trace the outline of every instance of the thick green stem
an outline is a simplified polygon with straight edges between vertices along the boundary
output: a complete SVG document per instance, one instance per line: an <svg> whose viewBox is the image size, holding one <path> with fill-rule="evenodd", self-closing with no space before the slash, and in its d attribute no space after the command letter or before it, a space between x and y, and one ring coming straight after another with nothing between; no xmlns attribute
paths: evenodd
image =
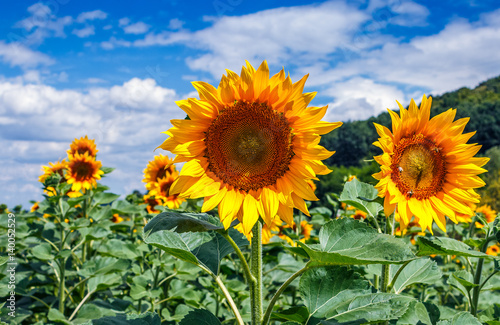
<svg viewBox="0 0 500 325"><path fill-rule="evenodd" d="M64 314L65 306L64 307L65 297L65 263L66 259L64 257L60 262L60 268L59 297L59 311L63 314Z"/></svg>
<svg viewBox="0 0 500 325"><path fill-rule="evenodd" d="M476 316L478 311L478 307L479 297L482 286L480 286L481 282L482 269L483 267L484 262L484 258L479 258L476 269L474 279L474 284L477 286L473 288L473 289L471 305L471 312L473 316ZM489 242L490 241L488 236L486 237L488 237L481 248L481 252L485 253L487 249Z"/></svg>
<svg viewBox="0 0 500 325"><path fill-rule="evenodd" d="M262 291L262 223L258 220L255 224L252 230L253 235L251 243L251 265L250 263L251 274L256 281L249 283L250 287L251 307L252 325L261 325L263 316Z"/></svg>
<svg viewBox="0 0 500 325"><path fill-rule="evenodd" d="M389 284L390 278L390 264L384 264L383 266L382 264L381 283L381 291L383 292L387 292ZM387 217L385 231L386 235L387 234L393 235L394 228L393 228L395 212L392 215Z"/></svg>

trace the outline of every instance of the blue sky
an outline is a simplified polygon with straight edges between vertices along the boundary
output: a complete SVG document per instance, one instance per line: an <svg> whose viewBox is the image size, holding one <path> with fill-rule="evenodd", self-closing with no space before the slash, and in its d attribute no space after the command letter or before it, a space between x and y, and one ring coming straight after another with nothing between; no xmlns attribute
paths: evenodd
<svg viewBox="0 0 500 325"><path fill-rule="evenodd" d="M217 85L226 68L239 72L246 59L256 66L266 58L273 74L285 67L295 81L309 72L306 90L319 92L312 105L330 105L325 119L330 121L363 119L395 106L395 99L407 105L411 98L421 98L423 93L436 95L465 86L474 88L479 82L500 75L500 7L497 0L447 1L364 0L346 1L257 1L241 0L117 2L104 1L51 0L47 1L11 1L2 3L0 13L0 165L0 203L29 205L29 200L41 200L41 189L37 179L41 172L40 166L63 158L71 140L86 135L95 139L99 150L98 158L105 165L117 169L102 181L115 193L126 194L135 189L144 190L142 171L154 155L153 150L166 138L161 132L169 128L171 119L185 117L174 101L195 96L190 81L201 80Z"/></svg>

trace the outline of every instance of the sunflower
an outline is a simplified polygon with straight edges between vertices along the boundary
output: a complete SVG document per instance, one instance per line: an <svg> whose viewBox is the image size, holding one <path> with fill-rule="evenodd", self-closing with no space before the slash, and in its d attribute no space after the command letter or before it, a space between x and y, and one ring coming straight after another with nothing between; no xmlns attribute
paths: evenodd
<svg viewBox="0 0 500 325"><path fill-rule="evenodd" d="M486 255L487 254L491 256L498 256L498 255L500 252L500 246L498 244L494 244L494 245L489 246L486 251Z"/></svg>
<svg viewBox="0 0 500 325"><path fill-rule="evenodd" d="M42 168L43 174L39 176L39 182L44 183L48 177L54 173L55 173L59 174L64 180L64 172L67 168L67 161L64 159L60 160L62 161L58 161L55 163L49 162L49 166L42 166Z"/></svg>
<svg viewBox="0 0 500 325"><path fill-rule="evenodd" d="M295 221L291 226L287 224L280 227L279 226L279 231L278 236L282 239L287 241L290 245L295 247L296 243L287 235L285 229L289 229L295 233L297 232L297 227ZM308 223L306 220L302 220L300 224L300 230L299 237L303 237L298 240L303 243L310 238L310 235L313 228L313 225Z"/></svg>
<svg viewBox="0 0 500 325"><path fill-rule="evenodd" d="M76 139L70 144L70 148L67 152L70 158L77 153L81 155L88 153L89 156L94 157L95 157L98 151L95 144L94 139L88 139L87 135L84 137L79 138L81 139Z"/></svg>
<svg viewBox="0 0 500 325"><path fill-rule="evenodd" d="M143 181L146 183L146 187L149 191L157 186L158 180L162 179L166 176L176 173L175 167L172 160L167 156L161 155L155 156L153 160L149 162L144 172L144 177ZM174 175L177 176L177 174Z"/></svg>
<svg viewBox="0 0 500 325"><path fill-rule="evenodd" d="M497 212L490 207L492 206L486 205L482 205L476 209L476 213L482 213L486 219L487 223L490 223L494 221L497 216ZM476 227L481 228L485 226L479 222L476 222Z"/></svg>
<svg viewBox="0 0 500 325"><path fill-rule="evenodd" d="M173 127L164 133L170 136L160 147L177 155L174 162L186 162L181 171L180 176L171 187L170 193L189 198L204 198L202 212L211 210L217 206L221 221L227 229L235 218L239 218L245 233L249 233L260 215L269 227L276 216L289 224L293 224L293 207L309 214L304 200L317 200L312 188L307 184L307 180L316 179L316 175L324 175L331 171L320 161L334 154L318 144L321 136L340 126L342 122L332 123L320 121L328 107L306 107L316 94L302 92L307 76L294 83L281 71L269 79L268 65L265 60L256 71L247 61L247 66L242 68L241 77L228 69L217 88L203 82L194 82L193 86L197 89L200 99L191 98L176 102L188 115L189 119L172 120Z"/></svg>
<svg viewBox="0 0 500 325"><path fill-rule="evenodd" d="M153 195L146 194L143 198L145 203L147 204L146 209L148 213L157 213L161 212L157 210L156 211L155 206L160 205L164 205L165 199L164 197L157 197Z"/></svg>
<svg viewBox="0 0 500 325"><path fill-rule="evenodd" d="M35 202L32 207L31 206L30 212L34 212L39 209L39 202Z"/></svg>
<svg viewBox="0 0 500 325"><path fill-rule="evenodd" d="M394 232L394 235L402 237L409 234L410 236L410 241L414 246L416 243L415 236L425 236L425 232L411 231L409 229L415 226L418 226L418 224L414 222L410 222L405 229L401 229L401 227L397 227Z"/></svg>
<svg viewBox="0 0 500 325"><path fill-rule="evenodd" d="M367 214L367 213L361 210L355 210L354 214L353 214L349 217L353 217L352 218L357 220L364 219L366 218Z"/></svg>
<svg viewBox="0 0 500 325"><path fill-rule="evenodd" d="M111 220L114 223L121 223L123 220L124 222L124 218L122 217L118 214L113 214Z"/></svg>
<svg viewBox="0 0 500 325"><path fill-rule="evenodd" d="M68 170L65 176L67 180L67 183L72 184L71 191L79 191L80 189L87 190L97 186L96 180L100 179L102 174L105 173L100 169L102 165L100 161L96 161L94 157L90 156L88 152L86 152L83 154L75 153L71 158L68 164Z"/></svg>
<svg viewBox="0 0 500 325"><path fill-rule="evenodd" d="M408 111L398 102L400 109L400 116L389 109L392 121L392 131L385 127L377 124L375 126L380 137L374 144L383 150L383 154L374 158L381 166L381 171L373 175L379 181L376 187L379 191L379 196L385 197L384 209L387 216L393 213L397 204L396 218L402 229L406 228L413 215L420 228L432 230L433 221L444 231L446 231L446 216L456 223L458 213L470 216L474 213L469 204L479 203L479 196L473 189L486 185L477 175L487 171L481 167L490 159L473 157L482 146L466 143L475 133L462 133L469 118L464 118L454 121L456 110L450 109L430 119L431 98L427 99L424 95L419 109L412 99Z"/></svg>

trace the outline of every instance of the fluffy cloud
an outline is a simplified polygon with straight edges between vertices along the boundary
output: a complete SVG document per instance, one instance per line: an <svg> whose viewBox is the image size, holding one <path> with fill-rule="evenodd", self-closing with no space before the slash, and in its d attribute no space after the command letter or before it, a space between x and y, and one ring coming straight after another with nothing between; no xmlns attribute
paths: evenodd
<svg viewBox="0 0 500 325"><path fill-rule="evenodd" d="M95 34L95 30L94 26L87 26L81 29L75 29L71 32L81 38L84 38Z"/></svg>
<svg viewBox="0 0 500 325"><path fill-rule="evenodd" d="M78 15L76 21L80 23L90 20L101 20L106 19L108 14L100 10L93 10L95 11L84 12Z"/></svg>
<svg viewBox="0 0 500 325"><path fill-rule="evenodd" d="M64 37L66 36L64 31L65 27L73 23L73 19L71 16L59 17L55 16L57 12L53 12L51 7L41 3L37 3L27 8L30 16L16 23L13 27L21 28L27 31L19 35L11 35L11 38L17 38L14 40L30 45L38 45L42 43L45 38L52 37ZM58 9L57 5L54 9Z"/></svg>
<svg viewBox="0 0 500 325"><path fill-rule="evenodd" d="M143 34L147 32L149 30L150 26L151 25L146 24L143 22L136 22L138 23L131 24L124 27L123 29L126 34Z"/></svg>
<svg viewBox="0 0 500 325"><path fill-rule="evenodd" d="M24 68L29 68L36 67L42 65L50 65L54 63L54 60L47 55L37 51L32 50L24 45L20 43L15 42L11 43L6 43L0 39L0 57L4 63L8 64L12 67L13 66L18 66Z"/></svg>
<svg viewBox="0 0 500 325"><path fill-rule="evenodd" d="M98 157L104 164L118 169L103 181L114 189L124 189L124 194L134 189L141 189L142 171L154 155L153 151L166 137L161 133L170 127L170 118L182 118L186 115L173 102L179 98L175 91L158 86L154 80L133 78L124 84L107 88L99 87L91 88L85 92L70 90L57 90L51 86L19 83L8 81L0 82L0 136L2 140L3 154L0 160L3 167L0 171L3 186L0 190L0 196L9 202L19 203L11 193L16 193L26 198L41 198L37 177L40 173L40 165L66 157L65 152L72 139L86 135L95 139L99 150ZM22 188L15 184L26 184Z"/></svg>

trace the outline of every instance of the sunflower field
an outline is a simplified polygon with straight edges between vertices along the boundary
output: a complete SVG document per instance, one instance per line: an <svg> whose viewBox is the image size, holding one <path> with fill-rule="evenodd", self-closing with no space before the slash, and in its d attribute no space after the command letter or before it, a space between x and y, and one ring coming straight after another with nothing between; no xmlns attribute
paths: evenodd
<svg viewBox="0 0 500 325"><path fill-rule="evenodd" d="M303 93L307 76L293 83L283 70L272 76L265 61L256 69L247 63L239 75L228 69L217 88L205 82L193 82L199 96L176 102L187 115L185 119L172 121L165 140L144 170L145 195L138 191L121 198L100 181L114 169L102 166L95 141L85 136L70 143L66 158L43 167L39 179L45 199L34 203L30 211L1 206L0 243L0 315L2 324L251 324L256 325L279 324L355 324L500 325L500 220L491 194L486 202L481 188L489 185L481 178L493 162L479 152L482 143L468 143L475 132L465 132L469 117L456 118L458 110L451 108L434 115L431 98L424 95L419 106L412 100L407 108L398 102L399 111L389 110L390 127L375 123L371 126L377 135L371 141L374 145L372 185L345 171L338 191L326 192L329 174L338 172L325 164L337 148L320 140L342 129L342 123L322 121L328 107L308 107L316 93Z"/></svg>

